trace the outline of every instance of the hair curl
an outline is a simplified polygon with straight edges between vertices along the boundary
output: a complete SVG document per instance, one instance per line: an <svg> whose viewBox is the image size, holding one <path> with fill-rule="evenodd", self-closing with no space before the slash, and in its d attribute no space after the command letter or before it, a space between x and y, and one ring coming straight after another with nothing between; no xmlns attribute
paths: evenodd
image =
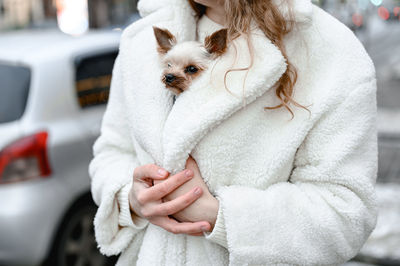
<svg viewBox="0 0 400 266"><path fill-rule="evenodd" d="M289 105L289 102L301 108L308 109L295 101L292 97L294 92L294 87L297 80L297 71L294 65L289 61L283 41L285 35L292 31L295 26L295 22L292 7L288 4L288 19L286 19L275 4L270 0L226 0L224 5L225 11L225 24L228 29L228 41L233 40L242 35L246 36L249 46L251 55L253 56L252 48L249 37L250 27L253 19L269 40L279 48L288 65L286 70L275 85L275 93L281 102L279 105L271 107L264 107L264 109L276 109L284 106L291 114L293 119L294 114ZM205 13L206 7L191 0L189 2L199 18ZM247 68L241 69L233 69L227 72L233 71L248 70L251 66Z"/></svg>

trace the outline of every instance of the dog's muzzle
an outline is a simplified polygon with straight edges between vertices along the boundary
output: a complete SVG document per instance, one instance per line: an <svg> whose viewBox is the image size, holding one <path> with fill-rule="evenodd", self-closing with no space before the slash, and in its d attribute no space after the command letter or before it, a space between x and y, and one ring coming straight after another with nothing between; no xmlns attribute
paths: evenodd
<svg viewBox="0 0 400 266"><path fill-rule="evenodd" d="M168 84L173 82L176 78L173 74L167 74L166 76L165 74L165 80L167 84L168 82Z"/></svg>

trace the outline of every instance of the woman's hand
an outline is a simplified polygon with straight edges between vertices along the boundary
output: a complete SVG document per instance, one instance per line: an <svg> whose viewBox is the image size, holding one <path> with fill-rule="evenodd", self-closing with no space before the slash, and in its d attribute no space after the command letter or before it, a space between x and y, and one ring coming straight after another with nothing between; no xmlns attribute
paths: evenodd
<svg viewBox="0 0 400 266"><path fill-rule="evenodd" d="M193 171L194 177L180 186L171 193L164 197L162 201L171 201L175 200L179 197L190 191L195 187L201 187L203 191L201 197L187 207L180 211L171 215L176 219L181 222L190 222L207 221L211 224L211 228L213 228L215 223L218 212L219 204L218 200L210 193L207 186L204 182L201 176L200 171L196 162L190 155L186 162L185 168ZM166 182L163 180L155 180L155 184Z"/></svg>
<svg viewBox="0 0 400 266"><path fill-rule="evenodd" d="M160 173L158 172L161 168L153 164L148 164L135 168L133 178L133 184L129 194L129 202L131 210L139 216L148 219L150 223L154 224L163 228L168 231L176 234L183 233L193 235L202 235L202 231L211 231L211 226L208 221L185 222L181 223L167 216L178 212L186 208L195 201L202 195L202 189L199 187L193 187L183 194L167 202L163 202L162 198L176 189L193 177L193 171L187 169L167 178L169 172ZM166 179L161 183L153 185L153 181L160 180Z"/></svg>

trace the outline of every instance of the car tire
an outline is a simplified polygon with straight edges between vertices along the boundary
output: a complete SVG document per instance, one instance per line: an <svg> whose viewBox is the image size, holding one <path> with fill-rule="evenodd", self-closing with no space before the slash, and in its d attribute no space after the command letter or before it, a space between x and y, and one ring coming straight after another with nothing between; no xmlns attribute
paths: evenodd
<svg viewBox="0 0 400 266"><path fill-rule="evenodd" d="M116 256L111 257L107 257L101 254L97 248L94 233L93 221L96 211L96 207L91 199L86 198L86 199L79 202L68 212L58 231L57 235L53 243L48 259L44 262L42 266L108 266L115 265L117 258Z"/></svg>

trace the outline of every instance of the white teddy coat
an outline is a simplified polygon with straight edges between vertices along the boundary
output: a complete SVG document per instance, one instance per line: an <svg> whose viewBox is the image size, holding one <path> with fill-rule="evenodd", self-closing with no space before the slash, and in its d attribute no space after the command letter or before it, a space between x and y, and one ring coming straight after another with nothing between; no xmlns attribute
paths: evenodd
<svg viewBox="0 0 400 266"><path fill-rule="evenodd" d="M338 265L355 256L375 226L377 212L374 188L377 170L376 82L374 65L361 44L347 27L308 0L283 0L279 7L285 15L287 1L293 4L298 28L286 37L285 42L289 58L299 71L294 97L297 102L308 107L311 113L292 105L294 119L286 109L264 110L264 106L279 105L273 86L286 69L286 63L279 49L256 28L253 34L253 43L255 50L254 64L243 83L245 72L234 72L228 75L228 88L236 97L229 93L221 82L222 74L234 64L238 67L249 65L249 55L242 37L235 41L238 54L237 61L233 62L235 52L232 45L211 73L210 68L173 102L173 94L160 82L161 72L152 25L167 28L178 37L178 41L195 39L196 23L194 14L186 0L140 0L139 10L143 18L127 27L122 34L119 53L114 68L109 101L102 121L101 134L93 146L94 157L89 166L94 201L99 206L94 222L96 239L101 252L107 255L121 254L117 266L136 265ZM170 233L140 217L131 217L128 202L128 193L131 186L134 167L154 162L174 174L183 169L189 154L193 156L210 191L221 202L216 225L212 233L199 237Z"/></svg>

